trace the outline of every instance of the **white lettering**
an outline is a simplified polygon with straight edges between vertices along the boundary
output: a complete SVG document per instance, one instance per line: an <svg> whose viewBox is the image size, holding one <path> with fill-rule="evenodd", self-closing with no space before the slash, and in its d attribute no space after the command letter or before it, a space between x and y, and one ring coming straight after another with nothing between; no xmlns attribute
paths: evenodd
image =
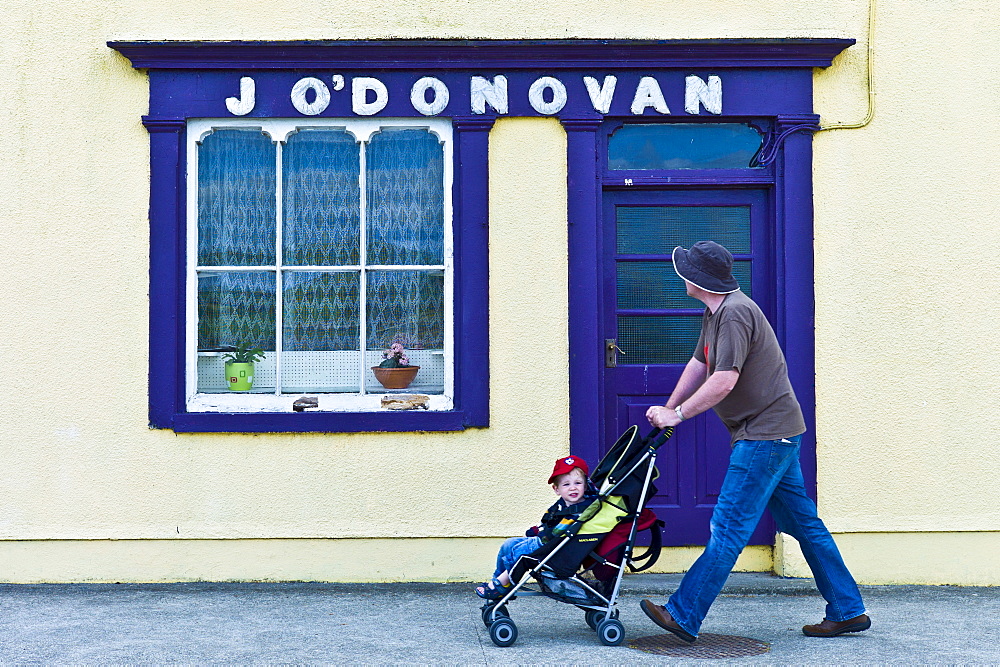
<svg viewBox="0 0 1000 667"><path fill-rule="evenodd" d="M658 112L662 114L669 114L670 112L657 81L652 77L642 77L637 87L636 92L631 107L631 113L635 115L641 115L647 107L652 107Z"/></svg>
<svg viewBox="0 0 1000 667"><path fill-rule="evenodd" d="M700 104L711 114L722 114L722 84L719 76L709 76L707 83L699 77L691 75L685 78L685 111L689 114L700 114Z"/></svg>
<svg viewBox="0 0 1000 667"><path fill-rule="evenodd" d="M603 84L599 86L597 80L592 77L585 77L583 78L594 109L602 114L609 114L611 105L617 81L617 76L605 76Z"/></svg>
<svg viewBox="0 0 1000 667"><path fill-rule="evenodd" d="M331 81L333 85L333 91L339 91L343 89L345 84L345 79L343 75L339 74L332 75Z"/></svg>
<svg viewBox="0 0 1000 667"><path fill-rule="evenodd" d="M317 115L325 111L330 102L330 93L328 88L321 80L311 77L307 77L295 82L291 92L291 100L294 107L301 113L305 115ZM306 92L313 89L316 97L312 103L307 102Z"/></svg>
<svg viewBox="0 0 1000 667"><path fill-rule="evenodd" d="M385 85L380 80L370 77L357 77L352 80L352 107L355 114L367 116L373 115L384 109L388 102L388 91ZM375 101L367 102L368 91L373 91L375 95Z"/></svg>
<svg viewBox="0 0 1000 667"><path fill-rule="evenodd" d="M229 97L225 100L227 109L233 114L239 116L245 115L251 112L255 106L255 81L249 77L242 77L240 80L240 93L239 97Z"/></svg>
<svg viewBox="0 0 1000 667"><path fill-rule="evenodd" d="M567 101L567 93L564 84L554 77L541 77L530 85L528 96L530 105L540 113L548 115L558 113L565 105ZM544 92L547 88L552 91L552 102L546 102L544 98Z"/></svg>
<svg viewBox="0 0 1000 667"><path fill-rule="evenodd" d="M507 78L502 75L497 75L491 83L483 77L473 76L470 83L471 101L471 109L474 114L484 114L487 102L498 114L508 114Z"/></svg>
<svg viewBox="0 0 1000 667"><path fill-rule="evenodd" d="M423 77L413 84L410 97L414 109L426 116L433 116L442 112L448 104L450 95L447 86L437 78L429 77ZM426 100L426 93L429 89L434 91L434 99L429 104Z"/></svg>

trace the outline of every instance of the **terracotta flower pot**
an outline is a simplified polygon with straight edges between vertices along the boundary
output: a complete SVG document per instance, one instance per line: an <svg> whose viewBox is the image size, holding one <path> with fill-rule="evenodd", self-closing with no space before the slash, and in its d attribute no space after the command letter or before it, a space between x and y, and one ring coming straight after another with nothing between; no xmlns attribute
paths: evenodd
<svg viewBox="0 0 1000 667"><path fill-rule="evenodd" d="M414 379L420 367L418 366L408 366L393 368L387 368L376 366L371 368L376 378L385 389L402 389L408 387Z"/></svg>

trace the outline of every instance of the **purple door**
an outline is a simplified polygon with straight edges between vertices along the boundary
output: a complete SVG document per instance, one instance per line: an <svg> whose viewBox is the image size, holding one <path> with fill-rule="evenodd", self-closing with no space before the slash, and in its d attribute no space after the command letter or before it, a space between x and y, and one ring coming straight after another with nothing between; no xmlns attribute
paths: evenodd
<svg viewBox="0 0 1000 667"><path fill-rule="evenodd" d="M603 192L601 321L605 348L602 391L603 439L599 446L601 456L628 426L638 423L643 434L650 429L644 415L649 406L664 404L696 346L703 309L702 304L686 295L684 285L673 269L670 252L677 245L689 247L698 240L711 239L723 244L734 253L734 274L744 291L760 305L773 323L774 311L769 202L770 190L738 188L726 189L641 190L632 188ZM674 436L658 451L658 493L648 504L665 523L664 546L703 545L708 539L710 518L729 459L729 433L711 410L680 425ZM750 544L773 544L774 527L767 516L754 534Z"/></svg>

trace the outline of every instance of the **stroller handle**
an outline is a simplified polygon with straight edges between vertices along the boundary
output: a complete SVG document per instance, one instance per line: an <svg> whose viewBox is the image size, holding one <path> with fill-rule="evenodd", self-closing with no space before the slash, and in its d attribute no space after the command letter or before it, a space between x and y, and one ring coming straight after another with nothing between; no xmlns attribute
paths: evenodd
<svg viewBox="0 0 1000 667"><path fill-rule="evenodd" d="M662 429L658 427L654 427L647 435L644 439L644 443L653 449L657 449L665 443L673 434L673 427L667 427Z"/></svg>

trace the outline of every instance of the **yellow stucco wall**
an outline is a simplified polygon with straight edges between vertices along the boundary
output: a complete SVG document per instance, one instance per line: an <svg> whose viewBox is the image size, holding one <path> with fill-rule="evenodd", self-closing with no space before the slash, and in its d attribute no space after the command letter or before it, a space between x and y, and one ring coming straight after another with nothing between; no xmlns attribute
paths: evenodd
<svg viewBox="0 0 1000 667"><path fill-rule="evenodd" d="M474 579L490 567L498 537L518 533L551 499L541 474L568 446L565 134L555 120L504 119L490 138L491 428L452 434L266 435L180 435L146 428L148 136L138 120L146 111L147 79L104 44L112 39L344 39L410 37L550 38L855 37L860 42L816 75L816 107L825 122L858 121L865 115L866 1L820 0L800 7L776 0L630 3L627 13L615 2L271 0L267 2L37 1L8 3L0 57L0 117L5 118L6 159L0 161L7 285L0 296L0 362L8 388L0 415L0 581L238 579ZM993 556L1000 541L1000 483L992 422L999 396L989 362L999 355L988 298L999 284L993 261L1000 244L996 190L1000 133L991 119L1000 97L989 76L996 67L997 9L986 0L939 3L879 0L875 58L876 118L866 129L822 132L815 139L817 422L820 510L861 581L1000 583L1000 572L974 564ZM770 569L770 556L755 549L742 563L745 569ZM794 552L782 546L775 561L795 575ZM691 554L668 553L664 568L684 568Z"/></svg>

